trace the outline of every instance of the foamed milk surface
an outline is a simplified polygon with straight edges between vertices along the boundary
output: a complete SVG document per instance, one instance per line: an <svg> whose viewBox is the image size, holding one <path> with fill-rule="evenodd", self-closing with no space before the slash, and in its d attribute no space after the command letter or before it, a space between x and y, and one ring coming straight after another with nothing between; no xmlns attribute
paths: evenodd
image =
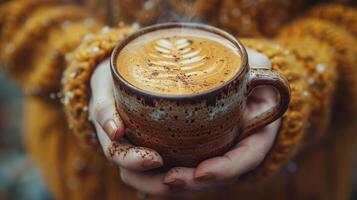
<svg viewBox="0 0 357 200"><path fill-rule="evenodd" d="M123 78L133 85L144 90L160 94L175 95L184 95L200 93L218 87L231 79L239 70L241 62L241 58L236 47L228 40L218 35L201 30L186 28L173 28L148 33L137 38L132 41L122 49L117 59L117 63L118 71Z"/></svg>

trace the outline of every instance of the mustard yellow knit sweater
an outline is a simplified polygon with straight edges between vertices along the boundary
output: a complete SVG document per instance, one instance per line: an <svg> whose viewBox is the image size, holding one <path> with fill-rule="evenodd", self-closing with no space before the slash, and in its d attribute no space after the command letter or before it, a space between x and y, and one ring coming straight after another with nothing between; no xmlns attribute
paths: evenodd
<svg viewBox="0 0 357 200"><path fill-rule="evenodd" d="M148 11L142 11L128 1L117 1L118 10L128 5L127 9L112 17L121 26L107 27L103 21L103 15L91 18L91 8L48 0L15 0L0 4L0 62L22 89L27 98L24 114L24 139L29 151L43 172L44 177L55 197L59 199L138 199L136 192L122 183L117 168L103 158L92 124L88 120L88 104L90 97L89 79L97 64L107 58L116 44L138 29L137 25L124 25L128 22L133 22L135 14L141 24L150 24L150 21L141 21L155 18L162 8ZM357 118L357 10L338 4L317 5L305 12L300 10L304 5L302 0L288 5L276 0L274 4L258 3L255 10L244 2L232 1L198 1L170 1L164 5L183 16L188 16L187 7L197 10L191 19L201 19L230 31L234 34L259 37L259 39L250 39L240 38L244 45L268 56L273 65L273 69L285 75L290 82L292 99L290 106L283 118L282 124L273 147L261 165L249 173L236 185L223 188L227 199L233 199L238 196L254 199L261 199L255 191L263 191L276 199L284 199L283 196L274 196L278 191L268 188L277 183L277 177L282 176L283 167L296 155L305 155L307 151L336 136L334 131L345 127L344 132L351 132L349 128ZM207 191L195 198L216 199L222 196L222 188L218 191ZM263 24L262 20L268 16L280 23L273 25ZM293 18L288 24L288 11L303 14L298 18ZM280 12L270 15L274 6ZM219 12L211 12L219 3ZM249 8L249 13L241 14L245 8ZM244 26L248 17L252 24ZM264 35L276 36L265 40ZM257 182L264 179L268 184ZM86 1L87 5L92 5L91 1ZM237 25L246 29L236 29ZM262 9L265 13L256 13ZM154 199L158 197L148 197Z"/></svg>

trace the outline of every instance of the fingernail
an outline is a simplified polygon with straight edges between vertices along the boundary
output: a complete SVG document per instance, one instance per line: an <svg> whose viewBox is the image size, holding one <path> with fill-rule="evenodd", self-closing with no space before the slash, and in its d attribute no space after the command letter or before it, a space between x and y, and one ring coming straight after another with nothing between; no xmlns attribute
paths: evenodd
<svg viewBox="0 0 357 200"><path fill-rule="evenodd" d="M157 168L163 165L158 161L148 160L144 160L142 164L142 167L146 169L152 169Z"/></svg>
<svg viewBox="0 0 357 200"><path fill-rule="evenodd" d="M195 177L195 180L200 181L207 181L214 180L215 178L215 176L213 174L209 173L205 173L205 174Z"/></svg>
<svg viewBox="0 0 357 200"><path fill-rule="evenodd" d="M114 120L112 119L108 119L110 120L105 121L103 127L104 131L106 132L108 136L111 140L115 140L116 136L116 133L118 129L118 127Z"/></svg>
<svg viewBox="0 0 357 200"><path fill-rule="evenodd" d="M175 189L182 188L186 186L186 183L182 180L178 179L174 179L169 181L164 181L164 184L168 185L171 189Z"/></svg>

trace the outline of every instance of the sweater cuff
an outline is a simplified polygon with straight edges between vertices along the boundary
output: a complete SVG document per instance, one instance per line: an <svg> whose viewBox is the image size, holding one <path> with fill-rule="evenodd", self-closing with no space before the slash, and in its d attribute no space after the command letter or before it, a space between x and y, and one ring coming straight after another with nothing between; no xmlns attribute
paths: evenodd
<svg viewBox="0 0 357 200"><path fill-rule="evenodd" d="M130 26L132 27L112 28L106 27L101 30L99 34L87 35L81 45L71 54L67 55L68 65L63 76L62 82L63 86L63 97L61 101L63 103L68 122L69 127L79 140L79 144L84 148L103 154L96 135L95 130L91 122L89 121L88 108L91 93L90 84L89 85L91 76L98 64L110 56L113 49L118 43L132 33L137 30L137 26Z"/></svg>

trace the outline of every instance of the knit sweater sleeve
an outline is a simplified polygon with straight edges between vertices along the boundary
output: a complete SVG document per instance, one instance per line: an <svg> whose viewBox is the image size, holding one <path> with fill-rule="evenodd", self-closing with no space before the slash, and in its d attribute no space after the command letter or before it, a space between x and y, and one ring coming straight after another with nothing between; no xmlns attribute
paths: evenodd
<svg viewBox="0 0 357 200"><path fill-rule="evenodd" d="M90 76L95 64L110 55L111 51L117 42L134 31L136 27L128 27L120 29L111 29L105 26L97 19L92 19L86 9L74 4L63 3L59 4L51 0L16 0L0 4L0 25L1 29L0 40L0 60L1 65L14 79L23 91L25 95L33 97L38 97L44 100L56 103L62 102L67 112L74 115L68 114L69 127L75 127L83 128L83 130L74 128L75 135L80 136L79 143L82 144L96 142L95 134L78 134L84 132L92 125L87 122L87 117L81 121L79 116L81 113L78 106L68 107L67 105L70 99L89 99L88 81L83 77L86 75ZM76 92L83 88L85 93L78 97ZM82 111L86 111L86 105L81 106ZM100 148L96 146L95 150L100 152ZM63 73L67 67L68 69L63 77ZM63 96L62 89L63 85L65 86ZM78 122L76 127L72 122ZM80 137L85 135L90 137ZM84 147L88 145L81 145Z"/></svg>
<svg viewBox="0 0 357 200"><path fill-rule="evenodd" d="M356 66L357 62L356 38L354 34L355 22L350 16L356 15L356 10L344 8L340 5L325 5L312 8L310 15L292 22L283 28L276 39L267 46L267 42L257 42L253 40L244 41L245 45L262 52L269 56L273 64L273 68L286 76L290 82L292 90L291 104L283 119L277 138L271 150L261 165L246 177L252 179L259 180L278 171L301 150L318 142L328 134L329 130L343 126L350 126L356 118L357 108L357 70ZM284 49L282 56L286 59L293 57L293 62L285 62L279 65L275 62L277 53L269 53L269 49ZM335 18L341 19L338 24ZM331 18L327 13L335 16Z"/></svg>
<svg viewBox="0 0 357 200"><path fill-rule="evenodd" d="M356 116L357 106L356 104L357 100L357 70L356 66L357 60L356 37L353 32L355 26L357 25L355 20L341 20L338 26L335 20L331 21L327 18L322 17L316 18L313 11L312 17L309 16L295 21L283 28L278 36L280 40L284 40L287 44L289 41L304 40L311 38L322 44L329 46L333 52L332 56L336 63L338 80L336 84L336 93L333 106L333 118L334 124L347 124ZM342 19L347 18L346 16L356 15L357 11L350 9L349 12L332 12L335 17ZM331 8L339 8L340 6L336 5L336 7L326 7L326 11L319 11L329 13L328 10L335 10ZM312 10L312 11L321 9L318 6ZM309 49L311 46L306 46L305 48Z"/></svg>
<svg viewBox="0 0 357 200"><path fill-rule="evenodd" d="M60 87L60 81L62 73L65 67L65 55L78 46L85 34L97 31L101 25L101 23L90 18L88 12L84 9L73 4L57 4L56 1L46 0L14 0L0 5L0 25L1 29L0 40L0 60L3 66L14 78L26 95L32 95L46 97L58 95Z"/></svg>

